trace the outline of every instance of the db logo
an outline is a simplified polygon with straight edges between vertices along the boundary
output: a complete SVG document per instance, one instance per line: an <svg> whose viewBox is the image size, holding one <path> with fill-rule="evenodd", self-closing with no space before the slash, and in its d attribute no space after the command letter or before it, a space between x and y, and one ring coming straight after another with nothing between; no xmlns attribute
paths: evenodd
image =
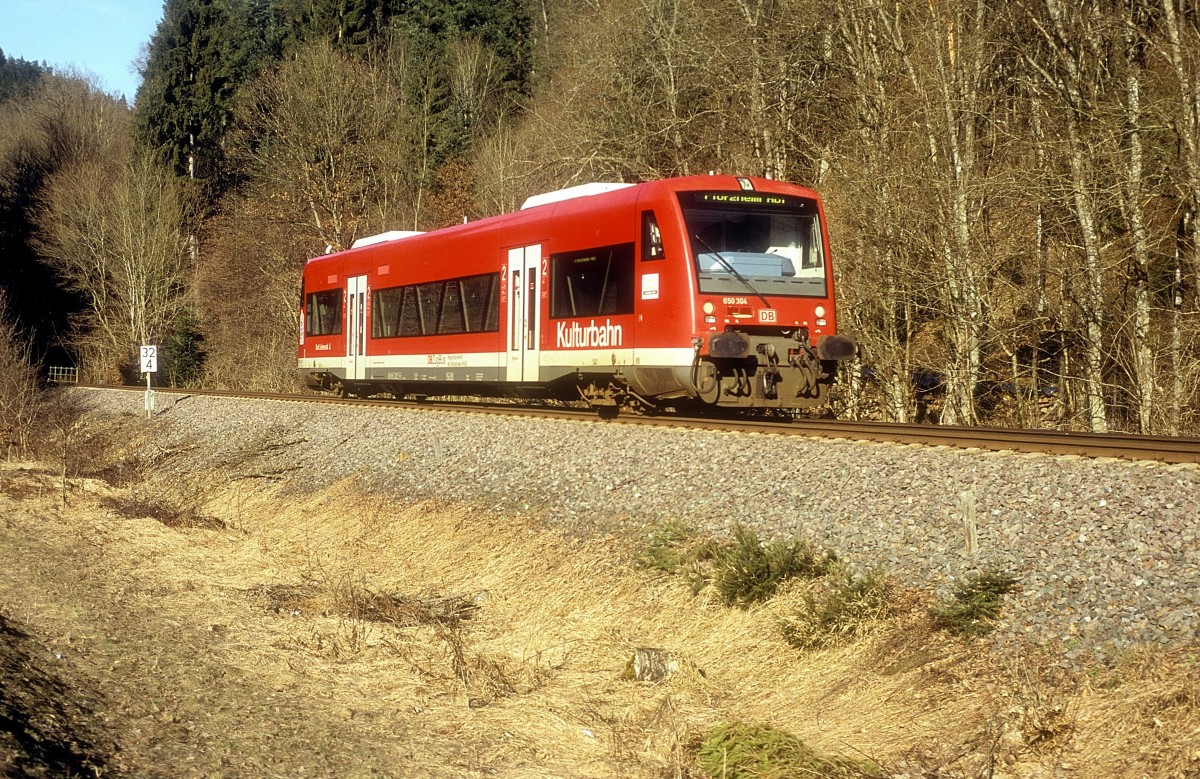
<svg viewBox="0 0 1200 779"><path fill-rule="evenodd" d="M761 323L777 323L777 311L774 309L759 309L758 321Z"/></svg>

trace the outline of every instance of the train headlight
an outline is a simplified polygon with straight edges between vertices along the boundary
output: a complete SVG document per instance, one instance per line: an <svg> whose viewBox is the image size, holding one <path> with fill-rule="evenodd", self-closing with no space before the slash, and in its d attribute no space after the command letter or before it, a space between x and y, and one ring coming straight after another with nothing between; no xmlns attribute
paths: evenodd
<svg viewBox="0 0 1200 779"><path fill-rule="evenodd" d="M817 318L822 318L826 315L826 311L823 305L817 305L814 310L814 313Z"/></svg>
<svg viewBox="0 0 1200 779"><path fill-rule="evenodd" d="M702 306L703 312L707 315L712 315L715 311L715 304L711 301L705 301Z"/></svg>

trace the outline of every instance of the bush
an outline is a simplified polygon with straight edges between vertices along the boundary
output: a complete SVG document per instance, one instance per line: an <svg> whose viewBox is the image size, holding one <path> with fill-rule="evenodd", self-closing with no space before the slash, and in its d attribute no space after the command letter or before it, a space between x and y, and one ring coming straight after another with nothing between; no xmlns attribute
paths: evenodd
<svg viewBox="0 0 1200 779"><path fill-rule="evenodd" d="M754 603L769 600L784 581L794 578L817 578L829 572L837 558L831 553L818 553L803 539L788 542L776 541L764 546L752 530L739 525L732 528L732 542L717 546L714 551L710 579L715 591L724 603L745 608Z"/></svg>
<svg viewBox="0 0 1200 779"><path fill-rule="evenodd" d="M881 568L875 568L859 579L846 572L841 573L829 584L817 591L808 592L794 615L784 619L781 627L785 640L794 647L805 650L835 646L863 633L873 623L891 616L895 612L890 597L890 586Z"/></svg>
<svg viewBox="0 0 1200 779"><path fill-rule="evenodd" d="M638 568L670 574L676 574L691 566L701 558L711 555L711 544L699 541L698 532L678 520L661 523L652 529L646 542L635 554L634 563Z"/></svg>
<svg viewBox="0 0 1200 779"><path fill-rule="evenodd" d="M699 747L697 758L702 770L715 779L789 779L793 777L827 777L831 779L853 779L861 777L878 777L882 775L880 769L871 762L822 755L809 747L801 740L788 732L766 726L755 726L738 723L730 723L714 727L704 737Z"/></svg>
<svg viewBox="0 0 1200 779"><path fill-rule="evenodd" d="M817 578L828 573L836 562L835 554L816 552L807 541L773 542L764 546L753 531L740 525L733 526L730 541L721 542L711 539L702 539L696 531L677 521L658 525L650 534L647 543L635 554L635 565L644 569L686 575L695 595L710 584L724 604L744 607L769 599L783 582L792 578Z"/></svg>
<svg viewBox="0 0 1200 779"><path fill-rule="evenodd" d="M956 635L979 636L990 632L999 616L1003 597L1018 588L1018 580L1012 574L992 568L971 574L954 586L951 599L929 609L935 628L948 631Z"/></svg>

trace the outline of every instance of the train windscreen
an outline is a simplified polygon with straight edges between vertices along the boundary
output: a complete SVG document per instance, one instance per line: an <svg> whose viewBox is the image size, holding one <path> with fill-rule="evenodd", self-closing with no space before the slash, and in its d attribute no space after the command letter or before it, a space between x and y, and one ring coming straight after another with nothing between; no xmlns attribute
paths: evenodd
<svg viewBox="0 0 1200 779"><path fill-rule="evenodd" d="M702 293L745 294L747 282L764 295L822 296L826 295L826 269L819 213L815 201L758 192L687 192L679 196Z"/></svg>

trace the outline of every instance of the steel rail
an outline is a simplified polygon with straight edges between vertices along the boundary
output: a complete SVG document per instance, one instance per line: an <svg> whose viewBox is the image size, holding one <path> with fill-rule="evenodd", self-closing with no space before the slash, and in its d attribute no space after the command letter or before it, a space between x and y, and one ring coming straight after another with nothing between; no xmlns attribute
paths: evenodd
<svg viewBox="0 0 1200 779"><path fill-rule="evenodd" d="M798 435L826 438L997 451L1154 461L1166 463L1200 463L1200 437L1153 436L1132 434L1076 432L1054 430L912 424L826 419L758 419L680 415L622 415L602 422L593 410L560 406L532 405L491 401L399 401L391 399L351 399L319 394L289 394L168 388L153 388L159 393L414 409L592 421L599 424L633 424L776 435ZM84 388L145 392L141 386L77 385Z"/></svg>

